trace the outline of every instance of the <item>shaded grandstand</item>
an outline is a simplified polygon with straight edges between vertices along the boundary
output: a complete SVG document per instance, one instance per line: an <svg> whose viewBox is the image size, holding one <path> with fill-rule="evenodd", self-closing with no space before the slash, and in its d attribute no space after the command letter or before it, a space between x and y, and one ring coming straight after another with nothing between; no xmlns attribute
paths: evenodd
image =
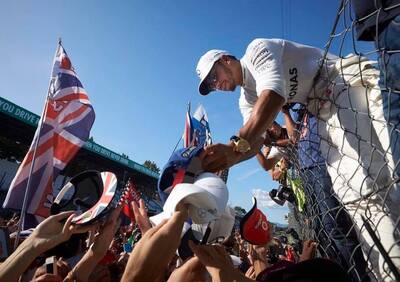
<svg viewBox="0 0 400 282"><path fill-rule="evenodd" d="M157 183L159 175L155 172L97 143L91 138L79 151L72 161L68 164L62 172L60 177L55 180L55 189L59 189L73 176L85 170L92 169L102 171L110 171L116 174L122 186L129 177L133 180L145 201L150 214L158 213L162 208L158 198L157 187ZM20 163L28 150L31 143L39 121L39 116L1 97L0 98L0 202L2 203L12 180Z"/></svg>

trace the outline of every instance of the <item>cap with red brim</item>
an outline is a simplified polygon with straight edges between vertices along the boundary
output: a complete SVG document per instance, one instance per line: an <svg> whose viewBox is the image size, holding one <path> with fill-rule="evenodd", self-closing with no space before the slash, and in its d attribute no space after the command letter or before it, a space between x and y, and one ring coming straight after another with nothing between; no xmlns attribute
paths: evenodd
<svg viewBox="0 0 400 282"><path fill-rule="evenodd" d="M240 233L242 238L246 241L254 245L263 245L267 244L270 240L270 230L269 223L266 216L257 208L257 203L256 198L253 197L253 206L251 210L243 217L240 223Z"/></svg>

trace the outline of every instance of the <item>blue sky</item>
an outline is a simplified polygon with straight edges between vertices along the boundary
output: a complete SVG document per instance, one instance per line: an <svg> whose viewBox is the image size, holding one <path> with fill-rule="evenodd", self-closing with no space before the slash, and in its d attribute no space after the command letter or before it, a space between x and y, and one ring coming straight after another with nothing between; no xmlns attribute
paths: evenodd
<svg viewBox="0 0 400 282"><path fill-rule="evenodd" d="M206 97L200 96L197 92L198 79L195 72L195 66L199 57L209 49L216 48L228 50L237 57L241 57L250 41L258 37L283 38L323 48L328 39L340 1L259 0L202 1L186 0L164 1L74 1L3 1L0 13L0 62L0 95L36 113L41 113L48 85L52 61L58 37L62 38L63 44L71 59L96 111L96 120L91 133L95 141L119 153L126 153L132 160L142 163L148 159L153 160L161 167L165 164L183 130L186 105L191 100L193 110L200 102L207 110L214 141L225 143L241 126L242 120L238 107L239 90L233 93L214 93ZM250 209L252 189L268 191L278 185L262 170L254 159L231 168L228 184L230 192L230 203ZM282 222L287 209L274 207L262 209L272 221Z"/></svg>

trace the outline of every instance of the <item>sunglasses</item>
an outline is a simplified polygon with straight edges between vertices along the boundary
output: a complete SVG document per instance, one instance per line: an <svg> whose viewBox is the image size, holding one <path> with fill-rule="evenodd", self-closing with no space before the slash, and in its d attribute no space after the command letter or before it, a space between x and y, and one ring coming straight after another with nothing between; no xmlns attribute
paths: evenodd
<svg viewBox="0 0 400 282"><path fill-rule="evenodd" d="M211 70L207 77L206 76L205 83L206 87L211 91L215 91L216 89L217 84L218 80L217 69L217 65L219 65L219 61L218 61L214 63L214 65Z"/></svg>

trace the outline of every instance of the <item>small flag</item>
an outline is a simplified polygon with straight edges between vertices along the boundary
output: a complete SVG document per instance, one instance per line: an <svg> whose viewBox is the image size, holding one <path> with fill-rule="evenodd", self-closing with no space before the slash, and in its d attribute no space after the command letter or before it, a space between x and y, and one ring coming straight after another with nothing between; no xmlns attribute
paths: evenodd
<svg viewBox="0 0 400 282"><path fill-rule="evenodd" d="M193 146L201 146L203 147L212 144L211 134L207 114L203 106L199 105L192 118L190 111L190 103L189 103L185 121L185 127L183 137L184 142L183 147L186 148Z"/></svg>
<svg viewBox="0 0 400 282"><path fill-rule="evenodd" d="M207 114L203 106L201 105L200 104L193 115L192 122L193 137L196 141L195 140L196 145L200 146L200 145L204 147L212 144L212 139Z"/></svg>
<svg viewBox="0 0 400 282"><path fill-rule="evenodd" d="M131 219L132 223L135 223L135 217L132 209L130 203L134 202L138 204L141 197L140 193L137 190L132 180L130 179L129 179L126 185L122 201L122 211L125 215Z"/></svg>
<svg viewBox="0 0 400 282"><path fill-rule="evenodd" d="M188 105L188 109L186 115L184 132L183 137L184 144L183 145L184 148L187 148L191 146L193 142L193 133L192 122L192 118L190 112L190 102Z"/></svg>

